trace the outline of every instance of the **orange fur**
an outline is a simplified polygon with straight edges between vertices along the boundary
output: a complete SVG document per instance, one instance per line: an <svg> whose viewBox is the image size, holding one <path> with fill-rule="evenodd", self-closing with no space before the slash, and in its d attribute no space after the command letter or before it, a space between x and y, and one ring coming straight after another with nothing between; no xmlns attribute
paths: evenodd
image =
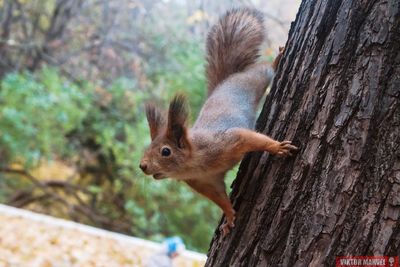
<svg viewBox="0 0 400 267"><path fill-rule="evenodd" d="M260 46L264 39L264 26L262 13L256 10L248 8L242 8L240 9L233 9L227 12L210 30L208 35L206 44L207 56L207 62L206 73L208 84L208 91L210 95L217 85L226 78L232 74L243 71L247 67L253 64L257 61Z"/></svg>

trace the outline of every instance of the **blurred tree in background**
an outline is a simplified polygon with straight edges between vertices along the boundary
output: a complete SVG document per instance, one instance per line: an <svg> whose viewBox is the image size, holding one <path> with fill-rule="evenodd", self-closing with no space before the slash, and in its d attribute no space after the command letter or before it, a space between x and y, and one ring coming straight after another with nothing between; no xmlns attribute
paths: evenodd
<svg viewBox="0 0 400 267"><path fill-rule="evenodd" d="M143 175L137 167L144 147L150 143L143 103L150 100L163 106L171 96L178 91L189 94L193 116L197 114L205 97L205 85L203 65L204 41L209 25L225 10L233 5L245 4L266 7L249 1L197 1L73 0L0 0L0 202L34 210L116 231L156 240L168 235L180 235L191 249L205 251L221 215L219 209L208 201L194 194L185 186L175 181L157 182ZM284 36L297 7L292 5L292 13L275 9L267 13L266 22L277 25L278 33ZM284 42L270 33L267 54L272 59L277 46L276 41Z"/></svg>

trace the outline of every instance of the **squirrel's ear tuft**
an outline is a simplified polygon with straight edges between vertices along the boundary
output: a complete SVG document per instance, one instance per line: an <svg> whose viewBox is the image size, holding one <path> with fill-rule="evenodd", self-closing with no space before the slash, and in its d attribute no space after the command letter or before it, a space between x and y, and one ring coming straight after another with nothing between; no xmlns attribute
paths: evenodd
<svg viewBox="0 0 400 267"><path fill-rule="evenodd" d="M168 118L167 133L167 137L176 143L179 148L186 148L190 149L190 142L188 138L187 131L187 122L189 114L188 109L187 101L185 96L181 94L177 94L173 99L169 105Z"/></svg>
<svg viewBox="0 0 400 267"><path fill-rule="evenodd" d="M154 104L150 104L148 103L145 108L146 110L146 115L150 130L151 139L153 140L161 133L161 129L165 127L165 121L164 117L161 112Z"/></svg>

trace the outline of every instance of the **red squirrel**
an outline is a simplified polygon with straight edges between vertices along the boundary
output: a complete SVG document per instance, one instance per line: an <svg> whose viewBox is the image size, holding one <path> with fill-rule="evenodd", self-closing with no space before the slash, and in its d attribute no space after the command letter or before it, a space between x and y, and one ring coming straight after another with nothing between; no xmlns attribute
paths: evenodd
<svg viewBox="0 0 400 267"><path fill-rule="evenodd" d="M263 134L254 131L255 117L258 104L266 89L273 79L274 72L284 51L280 47L280 53L271 65L258 62L260 46L264 39L264 28L262 12L244 7L227 11L211 29L208 34L206 45L206 73L208 84L208 96L193 127L189 128L188 123L188 110L186 98L180 94L176 95L170 103L168 113L165 114L155 106L150 104L146 104L146 113L152 142L145 152L140 163L140 167L146 175L151 175L156 179L162 179L168 177L183 181L196 191L216 203L224 212L227 221L221 226L225 236L234 225L235 213L225 188L224 177L227 171L233 168L243 157L246 153L254 151L265 151L278 156L287 156L297 149L290 141L279 142Z"/></svg>

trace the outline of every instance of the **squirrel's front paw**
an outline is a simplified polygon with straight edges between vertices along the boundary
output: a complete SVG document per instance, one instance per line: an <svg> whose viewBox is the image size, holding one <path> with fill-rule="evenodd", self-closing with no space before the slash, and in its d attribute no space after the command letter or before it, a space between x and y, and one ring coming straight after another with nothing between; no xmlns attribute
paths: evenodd
<svg viewBox="0 0 400 267"><path fill-rule="evenodd" d="M225 222L225 223L221 225L220 229L222 230L223 234L224 237L228 235L230 232L232 227L233 229L234 225L235 224L230 224L227 222Z"/></svg>
<svg viewBox="0 0 400 267"><path fill-rule="evenodd" d="M279 50L279 55L282 56L285 51L285 46L283 46L281 47L280 45Z"/></svg>
<svg viewBox="0 0 400 267"><path fill-rule="evenodd" d="M299 150L298 149L296 146L292 145L291 141L284 141L282 142L277 142L277 143L274 149L275 150L273 154L274 154L279 157L281 157L292 156L292 152L295 151Z"/></svg>
<svg viewBox="0 0 400 267"><path fill-rule="evenodd" d="M221 225L220 229L222 230L223 234L224 237L230 233L231 229L232 228L236 225L234 225L235 218L235 214L234 210L232 215L226 216L226 222Z"/></svg>

